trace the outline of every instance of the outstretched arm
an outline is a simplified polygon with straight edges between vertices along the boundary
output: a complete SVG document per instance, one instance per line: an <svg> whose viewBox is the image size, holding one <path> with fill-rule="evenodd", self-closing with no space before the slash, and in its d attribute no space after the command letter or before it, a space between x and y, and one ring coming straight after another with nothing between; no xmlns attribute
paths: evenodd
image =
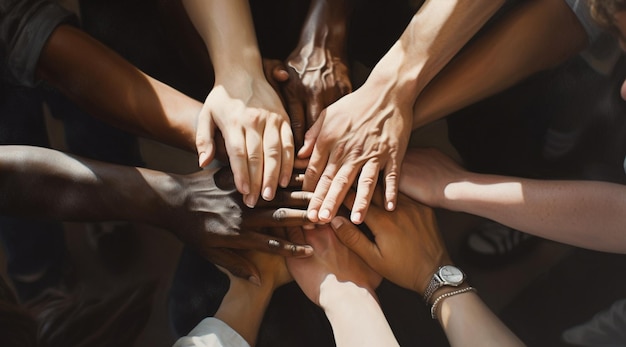
<svg viewBox="0 0 626 347"><path fill-rule="evenodd" d="M382 201L378 197L373 200L373 204L365 222L374 235L375 243L370 241L362 232L343 217L336 217L331 224L340 240L357 254L376 271L394 283L423 295L434 273L443 265L451 265L452 263L438 230L434 213L431 209L412 200L400 193L397 208L394 212L386 212L382 207ZM463 282L458 287L444 286L433 291L427 302L442 326L451 346L522 346L523 344L489 309L474 291L469 290L468 282ZM354 194L349 194L347 202L354 199ZM459 289L464 291L451 294ZM435 310L430 306L436 303Z"/></svg>
<svg viewBox="0 0 626 347"><path fill-rule="evenodd" d="M50 218L67 221L125 220L150 224L174 232L176 236L210 260L240 276L259 282L259 275L253 265L233 252L222 249L251 249L288 256L306 256L311 254L312 249L275 236L257 232L260 228L281 225L300 225L304 224L304 210L279 208L272 206L249 209L238 204L240 198L231 185L224 184L224 177L233 179L228 169L202 171L186 175L171 174L153 170L117 165L80 158L50 149L27 146L0 146L0 213L28 217ZM302 197L288 197L280 202L295 207Z"/></svg>
<svg viewBox="0 0 626 347"><path fill-rule="evenodd" d="M626 221L626 187L619 184L595 181L539 180L483 174L469 172L439 151L432 149L414 149L406 157L401 178L401 191L415 199L430 205L482 216L512 227L538 236L581 247L610 252L626 253L626 237L622 229Z"/></svg>
<svg viewBox="0 0 626 347"><path fill-rule="evenodd" d="M398 186L399 171L413 125L413 106L418 96L431 80L482 26L505 1L499 0L428 0L419 9L399 39L375 66L365 84L355 91L345 96L327 108L306 135L305 144L298 156L302 158L310 157L303 189L315 191L309 207L309 218L314 221L329 222L336 213L342 201L353 182L357 179L357 196L352 209L351 220L357 224L363 221L378 179L379 171L384 171L385 196L385 209L394 210Z"/></svg>
<svg viewBox="0 0 626 347"><path fill-rule="evenodd" d="M419 127L503 90L535 73L555 66L582 50L588 42L588 37L580 22L564 0L538 0L523 2L504 16L491 28L467 47L433 79L417 99L413 113L413 128Z"/></svg>
<svg viewBox="0 0 626 347"><path fill-rule="evenodd" d="M264 200L273 200L277 185L284 187L288 184L294 161L294 148L293 137L288 118L279 97L265 78L260 54L257 43L249 6L247 0L182 0L192 22L203 39L209 53L215 73L215 85L207 97L199 117L196 144L198 148L200 166L206 166L213 157L214 151L213 135L216 127L220 129L224 137L226 148L234 174L237 190L243 194L245 203L250 207L255 206L260 193Z"/></svg>
<svg viewBox="0 0 626 347"><path fill-rule="evenodd" d="M203 104L158 81L145 74L110 49L80 30L68 25L60 25L52 34L43 49L37 68L37 76L60 90L72 100L91 114L128 131L141 135L190 151L195 151L195 140L197 116Z"/></svg>
<svg viewBox="0 0 626 347"><path fill-rule="evenodd" d="M342 244L337 238L330 226L325 225L313 230L290 229L289 233L290 239L297 242L309 242L314 249L314 255L306 259L288 259L287 264L290 272L300 287L310 300L323 308L332 327L335 340L337 346L399 346L378 303L375 289L382 279L354 253Z"/></svg>

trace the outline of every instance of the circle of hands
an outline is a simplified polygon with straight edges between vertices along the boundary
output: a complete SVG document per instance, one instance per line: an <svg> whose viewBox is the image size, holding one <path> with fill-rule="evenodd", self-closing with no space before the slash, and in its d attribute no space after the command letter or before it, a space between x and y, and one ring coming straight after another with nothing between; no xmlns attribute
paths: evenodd
<svg viewBox="0 0 626 347"><path fill-rule="evenodd" d="M215 126L221 129L231 166L180 177L185 211L171 227L180 239L232 275L231 280L240 279L256 285L269 281L274 288L294 278L310 299L319 304L319 284L331 274L341 281L351 281L373 292L383 276L404 287L423 292L434 268L447 258L431 210L402 195L397 195L400 161L404 155L410 128L392 120L400 110L391 103L381 114L365 114L346 109L351 103L341 98L354 96L347 66L344 60L325 52L317 52L318 59L304 59L296 53L285 62L263 59L266 81L276 94L272 96L263 85L250 88L263 91L243 103L226 88L212 91L207 98L231 98L230 103L239 114L233 115L215 108L201 111L209 114L204 125L199 120L197 144L200 155L201 167L213 159ZM366 223L375 238L375 243L345 217L332 217L345 211L340 209L342 201L352 212L352 222ZM253 100L260 95L271 101L272 111L264 113L258 106L264 100ZM385 193L376 185L380 170L386 170ZM369 98L366 108L379 109L384 100ZM223 130L222 114L236 120ZM406 264L420 264L419 268L401 273ZM373 123L378 133L359 133L360 129L371 129ZM402 133L406 141L393 138L390 134ZM356 190L350 188L361 170ZM265 136L277 139L265 144ZM362 91L356 98L367 96L368 91ZM249 156L250 151L268 154ZM232 143L238 143L243 148L234 148ZM248 125L241 119L253 119ZM291 132L283 131L286 123ZM289 166L295 162L295 173ZM287 276L279 275L288 269ZM359 148L356 153L348 148ZM386 132L385 127L396 128Z"/></svg>

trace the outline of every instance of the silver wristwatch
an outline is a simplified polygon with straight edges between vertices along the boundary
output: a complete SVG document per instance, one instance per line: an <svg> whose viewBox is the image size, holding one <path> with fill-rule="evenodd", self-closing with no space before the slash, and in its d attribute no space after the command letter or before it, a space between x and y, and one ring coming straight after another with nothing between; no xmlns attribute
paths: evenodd
<svg viewBox="0 0 626 347"><path fill-rule="evenodd" d="M444 265L439 268L434 274L425 291L423 297L427 304L435 291L443 286L451 286L456 287L460 285L465 281L466 277L465 273L457 267L452 265Z"/></svg>

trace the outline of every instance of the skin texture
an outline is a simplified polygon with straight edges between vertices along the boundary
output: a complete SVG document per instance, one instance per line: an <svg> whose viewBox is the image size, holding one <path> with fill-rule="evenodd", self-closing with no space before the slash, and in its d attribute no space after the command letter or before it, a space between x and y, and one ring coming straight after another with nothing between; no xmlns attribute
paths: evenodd
<svg viewBox="0 0 626 347"><path fill-rule="evenodd" d="M357 195L352 210L351 220L356 223L362 222L368 207L381 170L385 187L385 208L392 211L395 207L400 167L413 125L413 106L420 92L501 5L503 1L454 1L428 0L417 12L399 39L375 66L364 85L331 105L322 112L318 120L306 134L304 147L297 153L299 158L311 157L305 174L304 189L314 191L314 195L309 206L309 219L315 222L329 222L336 213L343 199L353 183L357 183Z"/></svg>
<svg viewBox="0 0 626 347"><path fill-rule="evenodd" d="M482 216L531 234L580 247L609 252L626 253L626 238L623 232L623 226L626 221L623 212L626 207L626 186L618 184L595 181L584 181L538 180L468 172L448 157L435 149L414 149L406 156L401 181L401 191L413 198L429 205ZM413 172L421 172L414 176Z"/></svg>
<svg viewBox="0 0 626 347"><path fill-rule="evenodd" d="M353 0L313 0L311 4L301 32L298 44L286 60L285 64L289 78L280 86L292 124L296 148L301 148L304 142L304 133L318 118L322 110L343 96L352 91L352 84L350 80L346 49L347 31L353 5Z"/></svg>
<svg viewBox="0 0 626 347"><path fill-rule="evenodd" d="M394 283L423 295L428 283L435 272L440 266L452 263L438 230L434 214L431 209L412 200L400 193L397 208L394 212L386 212L382 207L382 199L375 199L367 216L365 222L374 235L375 243L370 241L358 228L343 217L337 217L330 223L339 239L377 272ZM522 342L494 315L475 293L470 291L442 299L436 313L438 319L452 346L523 346ZM454 288L445 286L435 291L431 303L442 294L468 286L464 283L461 287ZM347 200L348 205L355 194L351 193Z"/></svg>

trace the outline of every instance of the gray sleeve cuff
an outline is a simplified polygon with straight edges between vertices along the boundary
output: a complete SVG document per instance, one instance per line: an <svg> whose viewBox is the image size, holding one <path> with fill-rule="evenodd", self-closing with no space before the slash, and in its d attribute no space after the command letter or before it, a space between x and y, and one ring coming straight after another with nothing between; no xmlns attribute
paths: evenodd
<svg viewBox="0 0 626 347"><path fill-rule="evenodd" d="M35 78L35 73L41 52L48 39L57 26L66 23L75 23L76 19L73 13L54 3L38 1L28 1L24 4L16 5L14 10L4 16L1 26L3 43L5 47L6 63L10 75L19 85L34 86L37 82Z"/></svg>

